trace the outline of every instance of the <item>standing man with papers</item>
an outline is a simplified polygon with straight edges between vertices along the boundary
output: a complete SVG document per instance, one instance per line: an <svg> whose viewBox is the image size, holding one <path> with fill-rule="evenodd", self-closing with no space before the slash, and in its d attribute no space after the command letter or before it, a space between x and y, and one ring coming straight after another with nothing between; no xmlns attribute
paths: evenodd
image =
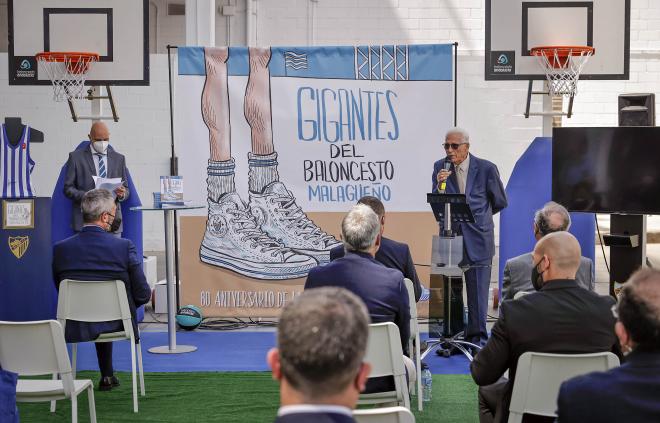
<svg viewBox="0 0 660 423"><path fill-rule="evenodd" d="M118 179L121 184L114 189L115 201L120 203L129 197L129 191L127 185L127 170L125 164L125 157L109 146L110 136L109 130L103 122L97 121L92 124L89 135L90 147L76 150L70 153L67 163L66 177L64 183L64 194L73 201L72 228L77 232L82 231L83 221L80 203L84 194L88 191L108 182L109 179ZM111 230L116 236L120 236L123 228L121 221L121 209L118 205Z"/></svg>

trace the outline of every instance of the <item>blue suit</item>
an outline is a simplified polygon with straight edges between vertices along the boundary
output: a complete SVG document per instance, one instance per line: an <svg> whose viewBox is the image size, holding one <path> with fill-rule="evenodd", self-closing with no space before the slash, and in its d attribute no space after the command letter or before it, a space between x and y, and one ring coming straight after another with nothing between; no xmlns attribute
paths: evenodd
<svg viewBox="0 0 660 423"><path fill-rule="evenodd" d="M345 256L310 270L304 288L305 290L315 288L329 286L335 286L348 289L361 298L367 307L372 323L393 322L398 326L404 352L406 351L410 332L410 309L407 292L403 280L403 274L398 270L389 268L384 266L367 253L348 251Z"/></svg>
<svg viewBox="0 0 660 423"><path fill-rule="evenodd" d="M459 223L452 226L456 233L463 236L464 248L464 259L462 264L470 266L465 275L468 305L468 324L465 332L467 340L482 344L487 340L486 322L492 259L495 253L493 215L507 206L506 194L496 166L487 160L480 159L471 154L465 189L466 198L474 216L475 223ZM449 167L452 173L447 180L446 193L460 193L458 182L453 164ZM435 162L432 177L432 192L437 192L437 175L448 159L444 158Z"/></svg>
<svg viewBox="0 0 660 423"><path fill-rule="evenodd" d="M125 283L135 336L139 336L136 321L136 308L150 301L151 293L142 269L142 259L137 255L135 247L130 240L116 237L97 226L83 226L79 233L55 244L53 252L53 274L55 282L58 288L61 281L67 279L96 281L121 280ZM94 340L102 333L122 330L121 321L90 323L68 321L65 330L65 338L67 342L81 342ZM100 365L103 358L100 353L99 358ZM110 348L111 358L111 343L106 343ZM100 344L97 344L98 353Z"/></svg>
<svg viewBox="0 0 660 423"><path fill-rule="evenodd" d="M418 277L410 251L409 245L389 239L385 237L381 237L381 244L375 255L375 259L386 267L400 270L405 278L410 279L413 283L414 288L415 300L418 301L422 293L422 287ZM345 246L339 245L330 250L330 262L345 255Z"/></svg>
<svg viewBox="0 0 660 423"><path fill-rule="evenodd" d="M596 372L576 377L563 383L560 389L558 401L558 422L562 423L581 422L630 422L643 423L660 421L660 352L633 352L626 357L626 362L619 367L605 372Z"/></svg>
<svg viewBox="0 0 660 423"><path fill-rule="evenodd" d="M337 413L319 412L303 412L299 413L293 413L282 416L278 416L274 422L275 423L307 423L311 422L318 423L355 423L355 421L352 417Z"/></svg>

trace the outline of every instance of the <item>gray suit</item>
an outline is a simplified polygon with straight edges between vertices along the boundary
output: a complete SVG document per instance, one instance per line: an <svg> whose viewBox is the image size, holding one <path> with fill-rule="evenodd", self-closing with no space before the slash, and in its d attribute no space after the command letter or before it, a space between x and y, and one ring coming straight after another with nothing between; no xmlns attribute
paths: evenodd
<svg viewBox="0 0 660 423"><path fill-rule="evenodd" d="M513 299L516 293L520 291L534 292L535 290L531 281L531 275L533 264L532 253L530 252L507 260L503 273L502 298L504 300ZM581 257L581 261L576 276L576 283L581 287L593 291L595 290L595 282L593 262L589 258Z"/></svg>
<svg viewBox="0 0 660 423"><path fill-rule="evenodd" d="M83 224L82 215L80 204L83 196L86 192L95 188L95 185L92 176L97 174L94 161L89 145L69 153L67 164L67 170L64 183L64 194L73 201L72 228L77 232L81 231ZM107 153L107 178L121 178L126 189L126 193L120 201L124 201L129 197L129 193L127 185L127 170L125 164L125 157L108 146ZM121 218L121 207L117 206L116 217ZM116 232L121 233L123 228L123 223Z"/></svg>

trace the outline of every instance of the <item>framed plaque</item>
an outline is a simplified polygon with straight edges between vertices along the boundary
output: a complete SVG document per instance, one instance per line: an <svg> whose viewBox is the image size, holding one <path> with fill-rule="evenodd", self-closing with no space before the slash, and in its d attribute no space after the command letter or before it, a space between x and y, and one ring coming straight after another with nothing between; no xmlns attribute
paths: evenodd
<svg viewBox="0 0 660 423"><path fill-rule="evenodd" d="M34 199L22 199L13 201L9 200L3 200L2 205L3 210L2 229L29 229L34 228Z"/></svg>

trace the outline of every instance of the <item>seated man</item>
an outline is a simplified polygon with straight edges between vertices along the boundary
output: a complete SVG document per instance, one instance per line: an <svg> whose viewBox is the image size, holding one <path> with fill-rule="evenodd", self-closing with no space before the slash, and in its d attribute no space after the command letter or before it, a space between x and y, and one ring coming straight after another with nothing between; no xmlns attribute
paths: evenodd
<svg viewBox="0 0 660 423"><path fill-rule="evenodd" d="M636 272L624 286L619 297L619 304L615 310L618 320L615 326L615 331L623 351L629 353L623 365L605 372L596 372L574 378L561 385L558 402L558 421L562 423L567 422L656 422L660 421L660 270L644 269Z"/></svg>
<svg viewBox="0 0 660 423"><path fill-rule="evenodd" d="M367 346L369 318L363 302L356 296L345 289L327 287L307 291L288 304L281 314L278 327L277 347L268 352L267 359L274 378L280 382L280 406L276 423L317 422L335 422L348 423L353 422L352 413L360 393L364 388L371 366L363 361Z"/></svg>
<svg viewBox="0 0 660 423"><path fill-rule="evenodd" d="M530 292L536 291L530 278L532 267L532 253L530 252L507 260L503 271L502 300L508 300L513 299L516 293L521 291ZM545 204L543 208L535 212L533 227L535 237L537 241L547 234L560 231L568 231L571 224L571 218L566 208L559 204L551 201ZM593 263L591 259L581 256L579 267L575 279L578 285L591 291L595 291L595 276Z"/></svg>
<svg viewBox="0 0 660 423"><path fill-rule="evenodd" d="M574 279L580 264L580 246L574 236L567 232L556 232L545 236L538 241L532 254L534 262L532 280L540 280L541 290L512 301L503 302L499 317L493 328L490 339L471 364L471 375L479 387L480 422L507 422L510 399L519 357L526 351L576 354L609 351L620 353L614 332L614 319L611 310L614 300L579 287ZM503 374L509 370L509 379L504 379Z"/></svg>
<svg viewBox="0 0 660 423"><path fill-rule="evenodd" d="M57 287L63 279L94 281L121 280L125 283L135 336L139 337L135 314L136 307L148 303L151 293L142 269L142 260L131 241L113 236L110 231L117 208L114 197L108 190L94 189L84 194L81 203L83 226L81 232L55 244L53 254L53 275ZM66 342L82 342L95 340L101 333L120 331L123 327L121 321L94 323L67 321L65 332ZM108 390L119 385L119 380L113 375L112 357L112 342L95 343L101 378L98 390Z"/></svg>
<svg viewBox="0 0 660 423"><path fill-rule="evenodd" d="M419 301L423 291L423 288L419 280L408 244L398 242L382 236L385 226L385 209L383 204L378 198L371 196L364 196L358 200L358 204L364 204L370 207L377 215L380 221L381 227L380 231L381 237L381 244L375 255L375 259L387 267L400 270L404 276L413 282L415 296L415 300ZM330 250L330 260L343 257L345 253L345 248L342 244Z"/></svg>
<svg viewBox="0 0 660 423"><path fill-rule="evenodd" d="M410 329L410 306L402 273L398 270L385 267L374 258L381 239L379 219L374 211L366 205L358 204L352 208L342 221L342 235L346 250L345 256L310 270L304 290L326 286L336 286L345 288L354 293L366 304L372 323L393 322L398 326L403 350L406 356ZM390 390L391 384L381 378L374 381L370 380L367 388L369 392ZM408 357L403 357L407 368L409 382L415 380L414 365Z"/></svg>

